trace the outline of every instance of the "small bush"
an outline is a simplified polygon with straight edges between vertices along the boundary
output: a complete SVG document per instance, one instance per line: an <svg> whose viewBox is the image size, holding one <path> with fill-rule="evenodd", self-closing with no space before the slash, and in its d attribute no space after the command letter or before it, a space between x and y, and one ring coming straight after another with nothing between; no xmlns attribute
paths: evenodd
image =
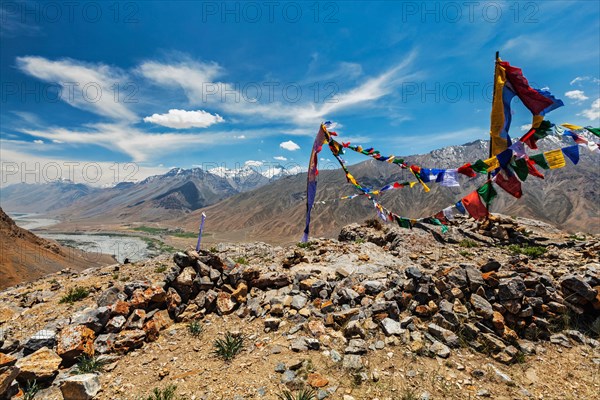
<svg viewBox="0 0 600 400"><path fill-rule="evenodd" d="M365 243L365 239L363 238L356 238L355 241L356 244L363 244Z"/></svg>
<svg viewBox="0 0 600 400"><path fill-rule="evenodd" d="M517 254L522 254L533 259L541 256L546 253L546 248L539 246L533 246L525 245L521 246L517 245L510 245L508 248L512 253Z"/></svg>
<svg viewBox="0 0 600 400"><path fill-rule="evenodd" d="M168 268L164 265L161 265L155 268L155 273L164 273L167 269Z"/></svg>
<svg viewBox="0 0 600 400"><path fill-rule="evenodd" d="M71 304L77 301L79 301L84 299L88 296L90 292L87 288L80 287L70 288L69 290L65 296L64 296L60 299L60 303L69 303Z"/></svg>
<svg viewBox="0 0 600 400"><path fill-rule="evenodd" d="M302 389L294 394L291 392L286 390L280 394L278 394L279 399L284 400L317 400L316 393L311 389Z"/></svg>
<svg viewBox="0 0 600 400"><path fill-rule="evenodd" d="M417 400L420 398L419 397L416 393L416 391L410 388L406 388L402 390L401 399L402 400Z"/></svg>
<svg viewBox="0 0 600 400"><path fill-rule="evenodd" d="M154 388L152 394L145 399L147 400L174 400L176 399L175 394L177 387L176 385L168 385L165 389Z"/></svg>
<svg viewBox="0 0 600 400"><path fill-rule="evenodd" d="M465 250L461 250L463 251L459 251L459 255L463 256L464 257L471 258L469 257L473 256L473 254Z"/></svg>
<svg viewBox="0 0 600 400"><path fill-rule="evenodd" d="M244 257L237 257L239 258L235 258L232 260L238 264L244 265L248 265L248 262L246 258Z"/></svg>
<svg viewBox="0 0 600 400"><path fill-rule="evenodd" d="M225 335L225 339L215 339L214 344L215 350L212 352L226 361L230 361L232 359L243 349L244 345L244 338L242 334L237 333L235 334L228 331Z"/></svg>
<svg viewBox="0 0 600 400"><path fill-rule="evenodd" d="M313 245L313 243L311 242L300 242L296 244L297 246L297 247L305 249L311 249Z"/></svg>
<svg viewBox="0 0 600 400"><path fill-rule="evenodd" d="M203 331L203 327L200 321L192 321L188 323L188 331L192 336L197 337L201 335Z"/></svg>
<svg viewBox="0 0 600 400"><path fill-rule="evenodd" d="M104 368L106 364L105 361L100 360L93 356L84 355L79 357L77 361L77 365L75 370L75 374L85 374L90 373L103 372Z"/></svg>
<svg viewBox="0 0 600 400"><path fill-rule="evenodd" d="M475 248L480 246L474 241L469 239L464 239L459 242L459 246L461 247L468 248Z"/></svg>
<svg viewBox="0 0 600 400"><path fill-rule="evenodd" d="M23 396L23 400L32 400L39 391L40 387L35 379L32 381L28 381L24 388L23 389L24 394Z"/></svg>
<svg viewBox="0 0 600 400"><path fill-rule="evenodd" d="M211 248L210 246L209 252L212 253L217 253L218 251L218 249L216 247L212 246Z"/></svg>

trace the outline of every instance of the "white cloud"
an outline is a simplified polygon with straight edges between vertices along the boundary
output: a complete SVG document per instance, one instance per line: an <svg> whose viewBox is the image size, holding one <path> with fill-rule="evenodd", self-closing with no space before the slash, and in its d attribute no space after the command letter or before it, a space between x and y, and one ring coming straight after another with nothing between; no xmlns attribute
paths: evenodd
<svg viewBox="0 0 600 400"><path fill-rule="evenodd" d="M590 108L584 110L580 113L576 115L578 115L587 118L592 121L596 121L600 120L600 98L598 98L592 103Z"/></svg>
<svg viewBox="0 0 600 400"><path fill-rule="evenodd" d="M248 160L244 163L244 166L251 167L259 167L263 165L263 163L262 161Z"/></svg>
<svg viewBox="0 0 600 400"><path fill-rule="evenodd" d="M144 122L148 122L175 129L200 128L205 128L217 123L224 122L224 119L218 114L213 115L203 110L194 111L190 111L175 109L170 109L167 114L154 114L151 116L143 118Z"/></svg>
<svg viewBox="0 0 600 400"><path fill-rule="evenodd" d="M137 120L136 116L126 105L124 99L115 98L115 86L125 92L125 86L130 84L127 76L118 69L102 64L87 64L79 61L68 59L52 61L42 57L28 56L16 58L18 68L25 73L44 81L60 85L62 89L59 98L74 107L89 111L104 116L120 120Z"/></svg>
<svg viewBox="0 0 600 400"><path fill-rule="evenodd" d="M273 159L280 161L287 161L287 158L283 156L274 156Z"/></svg>
<svg viewBox="0 0 600 400"><path fill-rule="evenodd" d="M565 96L571 99L579 102L587 100L588 98L589 97L585 96L584 91L578 90L574 90L570 91L566 91Z"/></svg>
<svg viewBox="0 0 600 400"><path fill-rule="evenodd" d="M233 137L236 139L246 139L246 136L242 134L243 135L234 135Z"/></svg>
<svg viewBox="0 0 600 400"><path fill-rule="evenodd" d="M300 146L292 141L291 140L284 142L280 143L280 148L290 151L295 151L300 149Z"/></svg>
<svg viewBox="0 0 600 400"><path fill-rule="evenodd" d="M44 144L44 141L42 140L34 140L33 143L38 144Z"/></svg>
<svg viewBox="0 0 600 400"><path fill-rule="evenodd" d="M521 125L520 128L521 131L526 132L530 130L532 125L530 124L523 124L525 125Z"/></svg>

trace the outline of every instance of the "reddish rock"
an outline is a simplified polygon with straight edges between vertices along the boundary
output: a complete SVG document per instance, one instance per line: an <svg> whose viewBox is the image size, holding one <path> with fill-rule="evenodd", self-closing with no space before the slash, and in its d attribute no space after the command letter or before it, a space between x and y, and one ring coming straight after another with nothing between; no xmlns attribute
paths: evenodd
<svg viewBox="0 0 600 400"><path fill-rule="evenodd" d="M158 324L152 319L150 320L145 322L143 326L143 331L145 332L146 336L146 341L150 342L155 341L158 339L160 330Z"/></svg>
<svg viewBox="0 0 600 400"><path fill-rule="evenodd" d="M222 291L218 293L216 302L218 311L223 315L230 314L234 309L236 304L231 299L232 295Z"/></svg>
<svg viewBox="0 0 600 400"><path fill-rule="evenodd" d="M130 302L131 306L135 309L140 309L144 308L148 305L148 301L146 297L143 289L139 288L134 290L131 296Z"/></svg>
<svg viewBox="0 0 600 400"><path fill-rule="evenodd" d="M84 354L91 356L94 356L94 343L95 335L92 330L82 325L72 325L64 328L58 336L57 349L57 353L65 362L69 363L74 362L76 358Z"/></svg>
<svg viewBox="0 0 600 400"><path fill-rule="evenodd" d="M163 288L158 286L153 286L149 288L147 288L144 292L144 296L148 303L161 303L165 302L167 298L167 294Z"/></svg>
<svg viewBox="0 0 600 400"><path fill-rule="evenodd" d="M501 334L504 332L505 327L504 318L502 314L496 311L493 312L492 322L496 331L497 332Z"/></svg>
<svg viewBox="0 0 600 400"><path fill-rule="evenodd" d="M325 326L321 320L313 320L308 322L308 329L311 334L316 337L318 337L325 334L326 332Z"/></svg>
<svg viewBox="0 0 600 400"><path fill-rule="evenodd" d="M167 294L167 308L170 313L176 313L177 309L182 302L181 296L179 295L175 289L171 287L171 288L168 289Z"/></svg>
<svg viewBox="0 0 600 400"><path fill-rule="evenodd" d="M119 300L118 301L114 303L111 307L111 311L112 315L119 315L127 317L129 314L130 309L130 305L128 302Z"/></svg>
<svg viewBox="0 0 600 400"><path fill-rule="evenodd" d="M330 300L325 300L321 302L321 307L320 305L321 311L321 312L326 313L328 313L333 312L335 307L334 306L333 302Z"/></svg>
<svg viewBox="0 0 600 400"><path fill-rule="evenodd" d="M311 387L315 388L319 388L327 386L329 384L329 380L318 373L310 373L307 378L307 382Z"/></svg>
<svg viewBox="0 0 600 400"><path fill-rule="evenodd" d="M143 330L126 330L122 331L117 335L113 344L113 348L116 352L125 353L142 346L146 337L146 332Z"/></svg>
<svg viewBox="0 0 600 400"><path fill-rule="evenodd" d="M429 316L431 313L431 311L428 306L424 305L418 305L415 309L415 314L417 314L419 316Z"/></svg>

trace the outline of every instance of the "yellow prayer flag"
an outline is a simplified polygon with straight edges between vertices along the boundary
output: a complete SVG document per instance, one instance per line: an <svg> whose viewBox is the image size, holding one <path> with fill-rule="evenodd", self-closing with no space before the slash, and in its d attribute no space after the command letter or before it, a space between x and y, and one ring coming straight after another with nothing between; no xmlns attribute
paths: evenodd
<svg viewBox="0 0 600 400"><path fill-rule="evenodd" d="M555 169L564 167L566 165L563 153L561 149L557 149L550 151L544 152L543 154L550 169Z"/></svg>
<svg viewBox="0 0 600 400"><path fill-rule="evenodd" d="M490 167L486 170L489 172L490 172L500 167L499 161L498 160L495 156L483 161L485 162L484 163L488 165Z"/></svg>
<svg viewBox="0 0 600 400"><path fill-rule="evenodd" d="M417 182L413 182L415 181L411 182L410 183L410 188L411 188L417 184Z"/></svg>
<svg viewBox="0 0 600 400"><path fill-rule="evenodd" d="M565 123L564 123L560 125L568 129L574 130L578 130L583 129L583 127L571 124Z"/></svg>

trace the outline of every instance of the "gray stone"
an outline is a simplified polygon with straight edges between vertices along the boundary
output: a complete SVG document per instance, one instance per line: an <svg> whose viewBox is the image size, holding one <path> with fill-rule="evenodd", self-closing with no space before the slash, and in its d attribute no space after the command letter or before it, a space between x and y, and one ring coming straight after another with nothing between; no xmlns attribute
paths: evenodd
<svg viewBox="0 0 600 400"><path fill-rule="evenodd" d="M476 314L481 316L487 319L492 319L494 311L491 304L484 298L476 294L471 294L470 302Z"/></svg>
<svg viewBox="0 0 600 400"><path fill-rule="evenodd" d="M115 334L109 333L107 334L102 334L97 337L94 342L94 349L96 353L103 354L109 353L112 349L113 343L115 338Z"/></svg>
<svg viewBox="0 0 600 400"><path fill-rule="evenodd" d="M333 348L330 352L330 357L332 360L333 361L337 363L338 362L342 361L342 356L334 349Z"/></svg>
<svg viewBox="0 0 600 400"><path fill-rule="evenodd" d="M382 282L375 280L367 280L369 281L364 281L363 280L362 285L365 289L367 293L367 294L374 295L379 293L384 289L384 285Z"/></svg>
<svg viewBox="0 0 600 400"><path fill-rule="evenodd" d="M400 323L390 318L386 318L381 321L381 325L384 332L387 336L394 335L399 335L403 333L405 331L402 328Z"/></svg>
<svg viewBox="0 0 600 400"><path fill-rule="evenodd" d="M469 287L472 292L474 292L480 287L484 286L485 283L482 277L481 271L474 266L469 264L464 265L464 267L469 284Z"/></svg>
<svg viewBox="0 0 600 400"><path fill-rule="evenodd" d="M447 346L440 342L436 341L432 343L433 344L429 347L429 351L441 358L448 358L450 354L450 350Z"/></svg>
<svg viewBox="0 0 600 400"><path fill-rule="evenodd" d="M93 399L100 390L101 387L98 375L94 374L82 374L70 377L66 379L61 383L60 387L64 400L88 400Z"/></svg>
<svg viewBox="0 0 600 400"><path fill-rule="evenodd" d="M35 352L43 347L46 347L50 349L55 348L57 340L57 336L56 331L52 330L40 330L27 340L24 345L23 354L26 356Z"/></svg>
<svg viewBox="0 0 600 400"><path fill-rule="evenodd" d="M275 368L275 372L280 373L282 373L286 371L286 367L285 363L281 362L279 362L276 366Z"/></svg>
<svg viewBox="0 0 600 400"><path fill-rule="evenodd" d="M126 322L127 321L125 317L121 315L114 317L106 324L106 332L117 332L121 331Z"/></svg>
<svg viewBox="0 0 600 400"><path fill-rule="evenodd" d="M108 321L110 316L111 310L108 306L103 306L96 308L87 308L80 312L74 314L71 320L71 324L76 325L84 325L93 330L96 334L100 332L104 327Z"/></svg>
<svg viewBox="0 0 600 400"><path fill-rule="evenodd" d="M550 342L556 344L560 345L564 347L571 348L572 346L569 340L564 334L560 333L559 334L555 334L550 336Z"/></svg>
<svg viewBox="0 0 600 400"><path fill-rule="evenodd" d="M291 308L296 309L294 310L299 310L305 307L308 301L308 299L303 295L296 295L292 297Z"/></svg>
<svg viewBox="0 0 600 400"><path fill-rule="evenodd" d="M362 369L363 368L362 357L359 355L351 355L349 354L344 356L342 366L346 369L354 371L358 371Z"/></svg>
<svg viewBox="0 0 600 400"><path fill-rule="evenodd" d="M516 277L508 279L502 279L498 287L498 297L500 301L514 300L518 300L522 299L525 294L526 287L523 279L519 277Z"/></svg>
<svg viewBox="0 0 600 400"><path fill-rule="evenodd" d="M415 266L411 266L411 267L406 268L404 272L405 272L406 276L411 279L417 279L417 280L421 278L423 274L422 273L419 268Z"/></svg>
<svg viewBox="0 0 600 400"><path fill-rule="evenodd" d="M113 304L119 300L126 300L126 296L120 288L114 286L107 289L101 293L97 300L97 305L100 307L107 307Z"/></svg>
<svg viewBox="0 0 600 400"><path fill-rule="evenodd" d="M294 381L295 377L296 379L296 374L295 372L290 370L286 370L282 375L281 379L281 383L288 383Z"/></svg>
<svg viewBox="0 0 600 400"><path fill-rule="evenodd" d="M459 347L460 344L459 339L456 334L451 331L444 328L436 324L432 323L428 325L428 332L436 338L449 346L454 348Z"/></svg>
<svg viewBox="0 0 600 400"><path fill-rule="evenodd" d="M192 261L192 258L182 252L178 252L173 255L173 260L180 268L184 268L190 265Z"/></svg>
<svg viewBox="0 0 600 400"><path fill-rule="evenodd" d="M265 319L264 324L265 328L269 329L269 330L273 331L278 329L282 319L270 317L272 318L269 318Z"/></svg>
<svg viewBox="0 0 600 400"><path fill-rule="evenodd" d="M364 354L368 351L366 342L362 339L353 339L351 340L350 340L348 345L345 349L345 353L348 354Z"/></svg>
<svg viewBox="0 0 600 400"><path fill-rule="evenodd" d="M560 283L561 287L565 288L574 293L584 298L589 301L593 301L597 293L589 284L580 277L573 275L568 275L565 277L563 277Z"/></svg>
<svg viewBox="0 0 600 400"><path fill-rule="evenodd" d="M135 290L140 289L143 291L150 287L149 283L148 282L140 281L132 281L134 282L127 283L124 288L125 293L128 297L132 297L131 296Z"/></svg>

